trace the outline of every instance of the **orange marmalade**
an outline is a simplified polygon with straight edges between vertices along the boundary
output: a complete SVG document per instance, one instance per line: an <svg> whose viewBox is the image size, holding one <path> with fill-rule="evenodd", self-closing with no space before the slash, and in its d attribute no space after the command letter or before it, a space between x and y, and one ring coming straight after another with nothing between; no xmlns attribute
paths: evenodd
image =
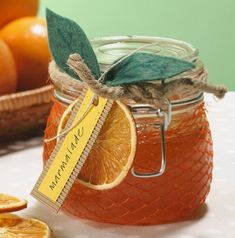
<svg viewBox="0 0 235 238"><path fill-rule="evenodd" d="M170 99L172 107L171 121L167 129L164 133L165 136L163 140L158 124L158 119L153 113L153 108L128 102L135 119L138 139L137 151L134 162L133 167L137 173L152 173L160 169L162 161L162 142L166 149L166 169L161 176L142 178L135 176L131 170L121 184L114 188L108 190L98 191L85 187L76 181L66 199L63 209L70 214L78 217L106 223L142 225L147 225L178 221L192 216L204 203L210 188L213 164L212 159L213 153L211 135L206 115L202 93L196 92L185 92ZM197 67L191 74L200 75L203 66L197 56L198 52L190 45L184 42L169 39L152 37L114 37L112 38L100 38L92 41L96 53L102 70L106 69L113 61L135 49L143 44L154 42L159 43L145 50L146 52L177 57L193 61ZM44 138L50 138L56 135L58 125L65 109L79 94L83 85L74 81L66 88L59 82L54 80L55 90L55 101L48 120ZM56 142L44 143L44 162L48 159L55 146ZM142 107L146 110L135 110Z"/></svg>

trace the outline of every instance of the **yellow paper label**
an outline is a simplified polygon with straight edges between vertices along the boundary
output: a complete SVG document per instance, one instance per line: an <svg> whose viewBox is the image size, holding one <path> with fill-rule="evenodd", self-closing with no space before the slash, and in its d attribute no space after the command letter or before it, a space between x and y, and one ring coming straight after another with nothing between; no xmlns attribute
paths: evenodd
<svg viewBox="0 0 235 238"><path fill-rule="evenodd" d="M76 165L79 160L88 141L91 136L100 117L104 109L108 99L100 98L97 106L92 106L82 121L67 134L57 154L47 172L45 176L39 186L38 191L51 200L51 201L56 202L60 195L64 187L76 166ZM76 121L83 115L91 101L94 95L92 91L88 90L80 107L74 119Z"/></svg>

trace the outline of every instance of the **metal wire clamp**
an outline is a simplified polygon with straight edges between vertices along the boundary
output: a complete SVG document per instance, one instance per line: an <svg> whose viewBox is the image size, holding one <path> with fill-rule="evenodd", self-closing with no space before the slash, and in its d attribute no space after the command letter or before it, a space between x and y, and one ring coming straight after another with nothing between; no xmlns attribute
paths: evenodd
<svg viewBox="0 0 235 238"><path fill-rule="evenodd" d="M137 172L133 166L131 170L132 174L134 177L143 178L151 178L160 176L165 172L166 166L166 152L165 135L165 131L169 125L171 121L171 115L172 107L171 103L167 98L165 102L167 106L167 110L165 111L164 109L160 108L156 110L155 111L156 115L161 118L161 123L154 125L160 129L161 139L161 165L160 170L155 172L149 173L143 173Z"/></svg>

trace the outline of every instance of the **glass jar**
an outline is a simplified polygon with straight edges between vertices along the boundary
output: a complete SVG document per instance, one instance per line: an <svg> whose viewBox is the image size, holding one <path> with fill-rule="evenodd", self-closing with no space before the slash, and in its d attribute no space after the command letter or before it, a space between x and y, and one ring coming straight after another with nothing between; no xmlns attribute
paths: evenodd
<svg viewBox="0 0 235 238"><path fill-rule="evenodd" d="M157 125L156 108L152 108L148 105L143 105L127 102L135 118L138 140L137 151L133 165L134 170L130 170L128 174L121 184L114 188L109 190L98 191L85 187L76 181L67 198L63 207L65 211L78 217L109 223L143 225L178 221L193 215L196 211L204 203L210 188L212 176L212 159L213 153L211 135L203 101L203 93L196 91L186 91L173 96L170 100L172 111L170 116L172 120L166 131L161 131ZM92 41L93 46L102 70L107 69L114 61L146 43L157 43L141 51L157 54L176 57L195 62L196 68L182 75L186 77L200 77L204 68L202 63L198 58L198 51L187 43L171 39L152 37L130 37L117 37L97 38ZM55 88L55 101L48 120L44 138L49 138L56 135L58 124L65 109L80 93L83 87L82 83L72 79L64 85L61 81L53 81ZM148 176L143 178L136 175L145 173L149 174L160 170L164 156L166 156L166 165L164 173L160 176ZM55 146L55 141L44 144L44 162L48 159Z"/></svg>

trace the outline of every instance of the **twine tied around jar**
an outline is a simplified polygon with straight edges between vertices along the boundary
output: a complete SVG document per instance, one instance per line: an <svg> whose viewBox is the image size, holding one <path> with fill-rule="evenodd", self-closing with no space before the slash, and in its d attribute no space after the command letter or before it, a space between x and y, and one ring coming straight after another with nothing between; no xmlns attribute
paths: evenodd
<svg viewBox="0 0 235 238"><path fill-rule="evenodd" d="M126 57L120 59L101 75L101 77L97 80L85 63L79 54L71 54L68 59L67 64L79 77L96 95L109 99L114 100L118 100L131 99L138 103L149 104L154 106L158 106L161 102L170 97L178 93L182 93L186 90L198 90L204 92L210 93L221 99L226 94L227 90L224 86L219 86L210 84L206 81L207 75L207 70L204 68L200 74L190 78L189 77L185 77L167 82L162 81L160 84L150 83L146 83L148 82L132 85L134 84L127 84L119 86L108 86L102 83L104 79L106 74L115 66L132 54L136 52L136 51L130 54ZM67 74L62 72L53 60L49 67L49 74L52 79L56 78L61 80L68 78L72 78Z"/></svg>
<svg viewBox="0 0 235 238"><path fill-rule="evenodd" d="M101 76L99 80L95 78L79 54L71 54L67 62L68 65L93 92L99 96L113 100L118 100L131 99L138 103L148 104L153 105L158 105L167 98L188 89L201 91L214 94L218 98L223 98L227 91L227 89L223 86L217 86L209 84L205 80L207 77L207 70L205 69L198 75L194 78L183 78L179 79L169 82L163 82L159 84L149 83L144 83L132 85L133 84L128 84L114 87L110 87L106 85L101 83L102 80L107 72L111 69L109 69ZM120 61L116 62L120 64Z"/></svg>
<svg viewBox="0 0 235 238"><path fill-rule="evenodd" d="M111 69L131 55L142 49L154 44L148 44L133 51L129 54L116 61L113 65L104 72L98 80L95 77L84 61L78 53L72 54L68 57L67 63L68 67L76 73L85 85L94 92L94 96L90 103L87 107L84 114L67 130L63 131L54 137L45 140L46 143L65 135L78 125L85 116L97 98L97 96L103 97L112 100L132 100L137 103L148 104L156 108L160 108L162 104L172 96L185 92L186 90L204 92L210 93L220 99L224 97L227 91L227 89L223 86L218 86L210 84L206 81L207 77L207 70L203 69L199 74L191 77L183 77L168 82L162 81L158 84L146 82L137 84L124 84L120 86L108 86L102 83L105 78L105 76ZM52 61L49 66L49 75L53 80L62 82L62 88L64 83L75 79L60 70L55 61Z"/></svg>

